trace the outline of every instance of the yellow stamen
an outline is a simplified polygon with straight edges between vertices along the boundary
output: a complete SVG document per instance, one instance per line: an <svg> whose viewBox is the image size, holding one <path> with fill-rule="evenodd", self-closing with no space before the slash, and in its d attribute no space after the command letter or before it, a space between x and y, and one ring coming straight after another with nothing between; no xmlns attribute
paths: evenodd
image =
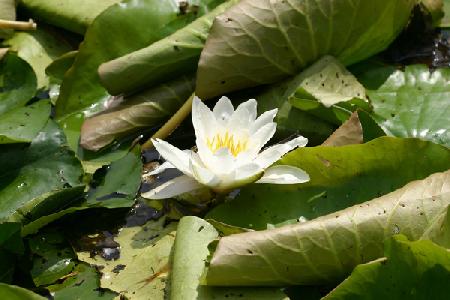
<svg viewBox="0 0 450 300"><path fill-rule="evenodd" d="M207 139L207 145L210 150L214 153L218 151L219 149L224 148L228 148L228 149L233 156L237 156L240 152L245 151L247 146L247 141L235 140L234 136L227 131L226 133L221 135L222 134L217 133L212 139L208 138Z"/></svg>

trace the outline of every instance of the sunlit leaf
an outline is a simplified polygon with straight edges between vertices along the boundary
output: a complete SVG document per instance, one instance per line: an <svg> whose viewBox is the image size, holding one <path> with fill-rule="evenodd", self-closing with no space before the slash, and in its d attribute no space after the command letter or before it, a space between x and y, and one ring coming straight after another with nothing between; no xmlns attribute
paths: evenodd
<svg viewBox="0 0 450 300"><path fill-rule="evenodd" d="M393 192L367 202L310 221L268 230L251 232L227 236L220 239L209 266L207 277L208 285L264 285L277 286L301 284L302 285L336 283L350 273L356 265L374 260L383 256L383 246L386 238L399 233L406 235L411 240L425 239L437 240L445 247L450 246L449 229L445 226L450 199L450 171L434 174L421 181L414 181Z"/></svg>

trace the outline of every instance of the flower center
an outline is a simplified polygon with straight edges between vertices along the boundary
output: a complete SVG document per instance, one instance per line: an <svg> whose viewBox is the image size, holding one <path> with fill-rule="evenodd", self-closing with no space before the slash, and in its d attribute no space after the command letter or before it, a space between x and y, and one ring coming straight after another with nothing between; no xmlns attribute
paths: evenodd
<svg viewBox="0 0 450 300"><path fill-rule="evenodd" d="M217 133L212 139L208 138L207 139L207 145L210 150L214 153L218 151L219 149L224 148L228 148L228 149L232 155L236 157L239 153L246 150L247 146L247 141L242 141L238 139L235 139L234 136L227 131L225 134L221 134Z"/></svg>

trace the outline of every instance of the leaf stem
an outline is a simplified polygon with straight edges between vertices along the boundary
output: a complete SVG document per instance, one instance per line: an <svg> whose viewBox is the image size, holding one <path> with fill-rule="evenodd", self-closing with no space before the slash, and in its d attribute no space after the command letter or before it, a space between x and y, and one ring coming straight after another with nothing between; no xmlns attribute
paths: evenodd
<svg viewBox="0 0 450 300"><path fill-rule="evenodd" d="M181 123L191 112L193 99L195 94L193 93L183 105L164 125L148 140L142 145L142 150L147 150L153 147L153 144L151 140L157 138L164 139L168 137Z"/></svg>
<svg viewBox="0 0 450 300"><path fill-rule="evenodd" d="M18 21L13 21L0 19L0 29L4 29L23 30L36 30L37 26L37 24L31 19L30 18L28 22Z"/></svg>

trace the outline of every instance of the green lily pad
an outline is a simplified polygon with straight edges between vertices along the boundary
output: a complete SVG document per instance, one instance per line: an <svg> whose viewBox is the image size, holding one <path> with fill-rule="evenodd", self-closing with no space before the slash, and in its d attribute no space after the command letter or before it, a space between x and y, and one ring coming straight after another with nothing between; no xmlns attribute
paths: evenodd
<svg viewBox="0 0 450 300"><path fill-rule="evenodd" d="M47 27L41 26L35 31L25 32L17 32L9 39L3 42L4 44L9 46L11 51L17 52L19 56L31 65L37 77L37 84L38 88L47 88L49 84L49 79L45 73L45 70L51 62L63 54L72 50L72 48L61 36L57 36L56 33Z"/></svg>
<svg viewBox="0 0 450 300"><path fill-rule="evenodd" d="M181 28L206 11L218 4L215 0L194 1L199 6L197 12L188 11L184 14L180 13L179 1L175 0L162 1L158 0L135 0L113 5L100 14L89 27L84 38L84 42L80 45L79 52L72 67L65 75L56 107L56 114L58 118L86 110L102 110L98 107L90 107L108 98L108 92L101 86L97 70L100 64L145 47Z"/></svg>
<svg viewBox="0 0 450 300"><path fill-rule="evenodd" d="M226 223L242 227L257 229L265 229L267 223L275 224L292 219L296 219L302 216L308 220L331 213L391 192L413 180L422 179L433 173L444 171L450 168L450 150L443 146L416 139L404 139L388 137L381 137L365 144L336 147L328 147L324 146L308 148L301 148L293 151L282 158L279 163L298 167L306 171L310 176L310 182L299 185L266 185L256 184L243 188L234 200L220 205L208 213L207 217Z"/></svg>
<svg viewBox="0 0 450 300"><path fill-rule="evenodd" d="M88 197L86 205L99 206L111 208L122 207L130 207L134 204L134 199L139 189L141 182L141 176L143 165L141 159L141 154L140 147L136 147L127 154L127 155L111 164L106 175L102 181Z"/></svg>
<svg viewBox="0 0 450 300"><path fill-rule="evenodd" d="M207 14L201 17L167 37L156 42L145 48L144 48L103 64L99 68L99 75L102 83L111 94L115 95L134 92L141 89L146 86L152 86L156 84L160 84L168 80L172 80L182 75L190 74L196 71L199 58L210 29L215 17L221 14L227 9L238 2L238 0L228 0L223 3ZM129 78L126 81L122 78Z"/></svg>
<svg viewBox="0 0 450 300"><path fill-rule="evenodd" d="M78 252L77 254L79 259L92 265L101 267L101 287L109 289L116 292L130 300L139 299L164 299L167 278L170 269L169 262L170 253L174 242L176 225L174 222L164 226L164 217L158 221L150 221L142 226L130 227L122 228L114 240L120 244L120 258L113 260L107 260L97 255L93 257L87 252Z"/></svg>
<svg viewBox="0 0 450 300"><path fill-rule="evenodd" d="M195 88L194 83L194 75L182 76L176 79L154 87L136 94L123 98L122 103L112 109L99 114L85 120L81 129L80 145L86 149L97 151L113 142L121 139L125 137L129 138L135 136L140 132L147 130L160 124L169 118L180 108L193 92Z"/></svg>
<svg viewBox="0 0 450 300"><path fill-rule="evenodd" d="M0 283L0 293L5 299L12 300L47 300L47 298L43 297L28 290L17 286L4 284L5 283Z"/></svg>
<svg viewBox="0 0 450 300"><path fill-rule="evenodd" d="M407 23L416 0L391 0L365 1L357 4L348 1L318 0L299 0L285 1L249 0L242 1L218 17L212 27L200 59L197 75L196 93L201 99L206 99L249 87L272 83L296 74L302 69L327 54L334 56L347 65L363 60L385 49L400 32Z"/></svg>
<svg viewBox="0 0 450 300"><path fill-rule="evenodd" d="M32 140L44 126L47 122L51 111L51 104L47 101L40 101L31 105L15 109L7 112L7 113L0 115L0 144L4 144L26 142L31 142Z"/></svg>
<svg viewBox="0 0 450 300"><path fill-rule="evenodd" d="M450 146L450 124L447 119L450 114L450 107L447 102L450 98L450 69L445 68L429 71L427 67L422 65L414 65L412 66L407 66L404 71L398 70L391 74L387 80L377 90L369 90L368 94L374 107L374 111L372 115L375 120L383 129L389 135L400 137L415 137L431 141L448 146Z"/></svg>
<svg viewBox="0 0 450 300"><path fill-rule="evenodd" d="M0 72L2 80L0 80L0 115L12 109L23 106L35 95L37 88L37 80L33 70L29 64L14 53L8 52L0 61Z"/></svg>
<svg viewBox="0 0 450 300"><path fill-rule="evenodd" d="M402 233L412 240L427 239L438 242L445 247L450 246L449 217L447 213L450 202L450 171L442 173L436 173L423 180L414 181L395 191L386 195L310 221L280 227L275 229L231 235L220 239L209 265L206 279L209 285L231 286L236 285L268 286L333 284L344 278L359 264L368 262L383 256L383 246L386 239L393 235Z"/></svg>
<svg viewBox="0 0 450 300"><path fill-rule="evenodd" d="M49 121L42 131L35 137L30 146L12 145L2 146L0 153L0 169L4 170L0 177L0 220L4 220L12 217L19 217L18 214L24 217L40 203L45 204L46 196L66 188L83 185L81 181L83 173L81 165L74 153L67 148L64 135L53 121ZM55 212L49 207L48 213ZM21 210L26 207L30 209Z"/></svg>
<svg viewBox="0 0 450 300"><path fill-rule="evenodd" d="M289 298L278 288L272 288L268 287L258 288L254 288L237 287L227 288L213 287L200 285L201 278L207 257L209 253L208 248L208 244L216 238L218 238L218 233L211 224L199 218L189 216L181 219L177 229L177 235L175 241L173 263L170 285L170 299L177 300L208 300L212 299L219 300L236 299L259 300L286 300Z"/></svg>
<svg viewBox="0 0 450 300"><path fill-rule="evenodd" d="M36 286L39 286L51 284L55 282L71 272L75 265L74 259L75 257L73 251L65 240L61 233L54 231L44 231L28 240L30 251L34 254L32 267L30 273Z"/></svg>
<svg viewBox="0 0 450 300"><path fill-rule="evenodd" d="M46 288L52 293L54 300L76 300L80 299L87 300L95 300L99 299L106 300L111 300L115 298L117 294L107 290L103 290L99 288L100 283L99 276L95 268L83 263L78 263L73 270L74 276L69 277L60 284L49 286Z"/></svg>
<svg viewBox="0 0 450 300"><path fill-rule="evenodd" d="M385 247L385 252L386 258L370 262L366 264L357 266L350 276L339 285L329 294L322 299L326 300L339 299L354 299L358 298L371 299L444 299L448 298L448 290L445 283L450 281L450 254L448 250L438 246L429 241L416 241L412 242L408 241L406 237L400 235L389 240Z"/></svg>
<svg viewBox="0 0 450 300"><path fill-rule="evenodd" d="M110 6L121 1L122 0L103 0L99 1L83 0L21 0L20 3L22 8L29 12L33 18L80 34L84 34L87 28L100 13Z"/></svg>

